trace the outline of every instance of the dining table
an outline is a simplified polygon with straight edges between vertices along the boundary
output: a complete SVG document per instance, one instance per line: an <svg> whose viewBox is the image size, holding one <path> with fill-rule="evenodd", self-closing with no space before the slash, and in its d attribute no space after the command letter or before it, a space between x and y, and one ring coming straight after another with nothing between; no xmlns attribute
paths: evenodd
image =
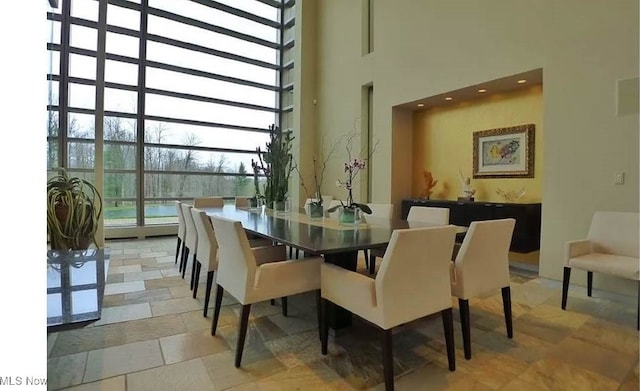
<svg viewBox="0 0 640 391"><path fill-rule="evenodd" d="M209 216L219 216L240 222L247 233L301 250L306 254L323 256L325 262L331 263L352 271L357 271L357 255L360 250L386 247L394 230L412 228L434 226L430 224L397 219L378 218L365 215L358 222L346 224L326 213L322 218L312 218L301 208L287 213L264 208L235 207L234 205L227 205L223 207L202 209ZM342 329L351 325L351 313L330 303L327 309L328 324L334 331ZM467 227L459 227L459 232L463 232Z"/></svg>

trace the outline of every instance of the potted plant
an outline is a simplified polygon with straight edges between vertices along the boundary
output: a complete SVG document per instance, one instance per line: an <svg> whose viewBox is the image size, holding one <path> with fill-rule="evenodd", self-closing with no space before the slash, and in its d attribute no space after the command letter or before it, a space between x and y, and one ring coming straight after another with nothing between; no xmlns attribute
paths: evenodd
<svg viewBox="0 0 640 391"><path fill-rule="evenodd" d="M288 187L290 175L293 169L293 157L290 152L292 147L291 143L294 138L291 134L291 130L282 131L278 126L270 125L270 141L266 145L266 151L262 151L259 146L257 150L259 161L259 168L264 174L266 178L266 182L264 192L264 196L267 207L272 207L277 210L284 210L285 201L288 194Z"/></svg>
<svg viewBox="0 0 640 391"><path fill-rule="evenodd" d="M336 206L329 209L328 212L332 212L341 207L339 218L340 223L349 224L357 222L357 214L361 211L367 214L371 214L372 212L368 205L362 203L358 203L354 201L352 190L353 190L353 183L360 171L366 167L366 160L356 157L352 159L352 143L354 136L350 136L347 141L346 146L347 156L347 160L344 164L344 171L346 174L346 180L337 180L336 185L339 187L345 188L348 192L346 202ZM376 144L369 155L370 157L378 143Z"/></svg>
<svg viewBox="0 0 640 391"><path fill-rule="evenodd" d="M324 213L323 205L323 201L321 189L325 170L328 162L335 151L338 142L335 142L322 161L318 160L314 155L312 159L313 167L312 165L313 173L313 186L310 190L305 183L304 179L297 165L296 166L300 180L300 183L310 201L308 214L312 218L322 218Z"/></svg>
<svg viewBox="0 0 640 391"><path fill-rule="evenodd" d="M264 199L260 192L259 183L259 177L261 166L252 158L251 163L253 171L253 177L255 193L254 197L249 199L250 205L251 208L255 208L260 205L259 200Z"/></svg>
<svg viewBox="0 0 640 391"><path fill-rule="evenodd" d="M47 228L51 249L58 250L80 250L87 249L91 243L97 244L95 237L98 226L98 222L102 212L102 198L93 184L84 179L76 177L70 177L65 170L61 168L58 175L51 177L47 183Z"/></svg>

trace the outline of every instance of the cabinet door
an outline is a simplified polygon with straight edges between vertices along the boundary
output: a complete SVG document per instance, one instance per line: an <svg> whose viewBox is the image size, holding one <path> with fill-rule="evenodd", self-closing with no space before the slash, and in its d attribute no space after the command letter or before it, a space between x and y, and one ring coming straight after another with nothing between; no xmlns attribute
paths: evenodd
<svg viewBox="0 0 640 391"><path fill-rule="evenodd" d="M495 208L493 204L477 203L466 203L465 206L466 216L469 221L469 224L474 221L481 221L494 219Z"/></svg>

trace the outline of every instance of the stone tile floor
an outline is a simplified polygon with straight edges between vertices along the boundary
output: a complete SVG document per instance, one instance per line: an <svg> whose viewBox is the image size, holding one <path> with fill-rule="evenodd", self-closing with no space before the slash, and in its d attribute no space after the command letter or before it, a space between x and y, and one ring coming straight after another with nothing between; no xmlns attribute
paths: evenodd
<svg viewBox="0 0 640 391"><path fill-rule="evenodd" d="M84 328L48 334L48 389L89 390L338 390L383 389L381 350L376 331L363 321L354 320L354 326L330 340L328 356L320 355L314 294L297 295L289 299L289 317L282 317L280 304L258 303L252 309L242 368L235 369L233 360L240 306L227 293L224 297L217 337L210 336L211 310L207 319L202 314L206 278L202 277L197 299L192 299L187 280L180 277L174 262L176 238L107 242L112 254L102 319ZM395 386L400 390L638 390L638 340L634 299L624 297L607 299L597 292L589 299L583 287L571 287L567 312L560 309L560 284L513 269L511 282L514 320L514 339L506 338L500 293L471 301L471 314L473 359L465 360L463 354L457 300L453 298L454 310L457 370L448 372L441 319L430 317L401 326L394 333ZM364 271L364 263L360 258L359 268Z"/></svg>

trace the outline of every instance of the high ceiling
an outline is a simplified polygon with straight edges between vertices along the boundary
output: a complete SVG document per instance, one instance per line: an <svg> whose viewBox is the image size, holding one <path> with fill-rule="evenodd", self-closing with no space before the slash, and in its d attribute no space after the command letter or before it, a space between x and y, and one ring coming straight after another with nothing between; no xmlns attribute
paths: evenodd
<svg viewBox="0 0 640 391"><path fill-rule="evenodd" d="M446 106L483 97L492 94L511 91L536 85L542 85L542 69L537 69L482 83L428 97L399 105L396 107L413 110L419 110L442 106ZM480 93L479 90L486 90Z"/></svg>

